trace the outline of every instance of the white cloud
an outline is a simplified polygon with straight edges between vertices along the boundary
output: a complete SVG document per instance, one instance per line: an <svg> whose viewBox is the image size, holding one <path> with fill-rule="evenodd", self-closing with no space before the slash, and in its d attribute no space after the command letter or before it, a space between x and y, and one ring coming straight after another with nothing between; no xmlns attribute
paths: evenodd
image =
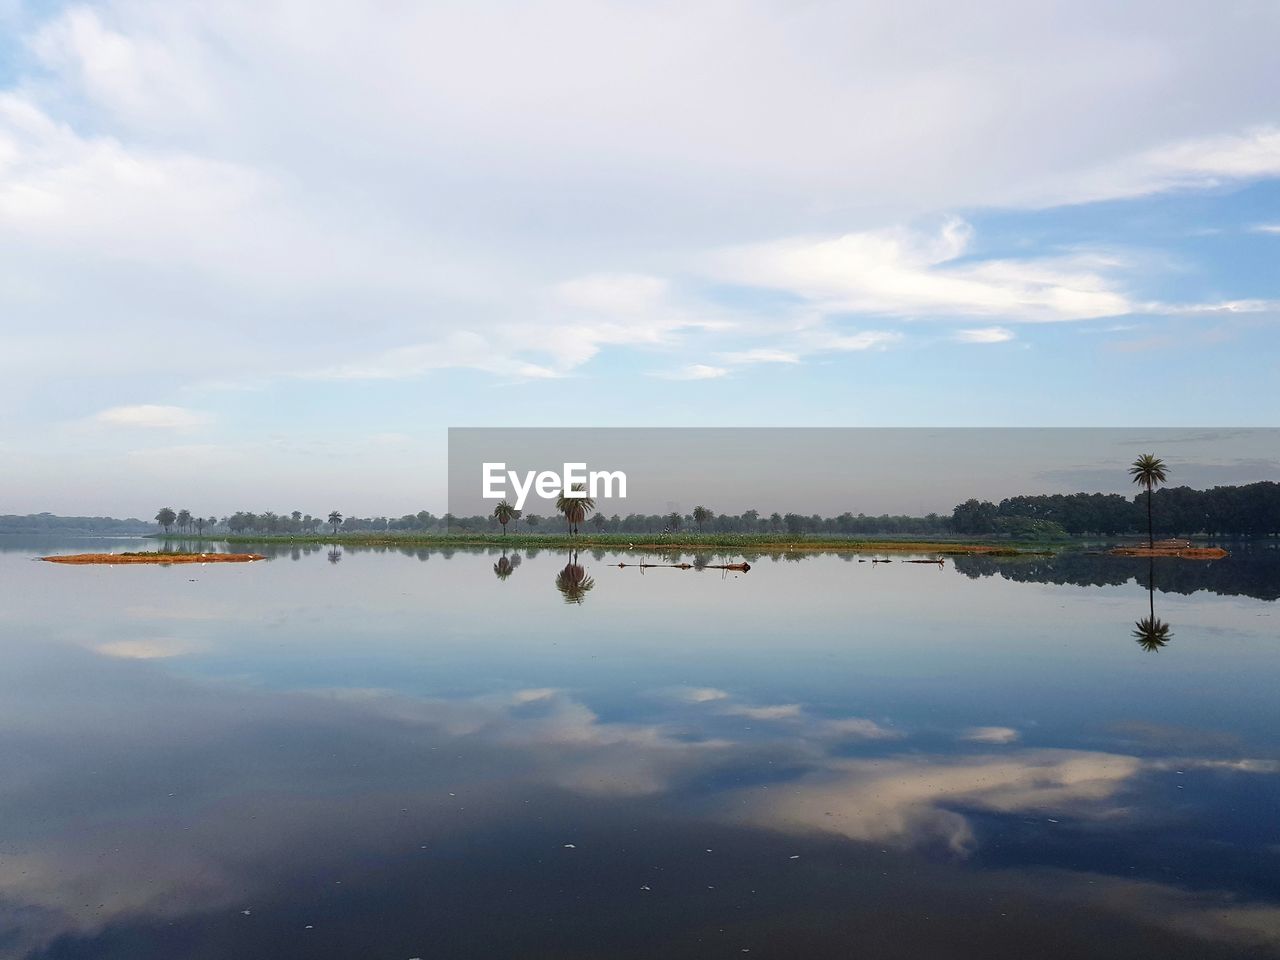
<svg viewBox="0 0 1280 960"><path fill-rule="evenodd" d="M112 407L99 412L90 419L94 422L119 427L132 427L154 429L188 429L208 424L212 419L208 414L178 406L143 404L137 405Z"/></svg>
<svg viewBox="0 0 1280 960"><path fill-rule="evenodd" d="M1044 204L1079 203L1128 198L1176 190L1213 188L1228 183L1280 176L1280 127L1260 126L1238 133L1197 138L1171 142L1075 175L1069 183L1060 183L1048 188L1039 201Z"/></svg>
<svg viewBox="0 0 1280 960"><path fill-rule="evenodd" d="M800 704L786 704L759 706L753 706L736 704L722 708L721 713L728 715L745 717L751 719L767 721L796 719L801 716L802 710Z"/></svg>
<svg viewBox="0 0 1280 960"><path fill-rule="evenodd" d="M719 359L723 362L732 365L741 365L763 363L797 364L801 361L800 355L792 351L769 348L755 348L746 350L727 352L719 355Z"/></svg>
<svg viewBox="0 0 1280 960"><path fill-rule="evenodd" d="M990 344L1007 342L1015 338L1015 334L1010 329L999 327L989 327L985 328L966 329L955 332L954 339L962 343L979 344Z"/></svg>
<svg viewBox="0 0 1280 960"><path fill-rule="evenodd" d="M653 375L663 379L678 380L698 380L717 379L725 376L730 372L726 368L703 364L692 364L674 370L656 373Z"/></svg>
<svg viewBox="0 0 1280 960"><path fill-rule="evenodd" d="M866 718L851 717L822 721L821 728L826 732L841 738L850 738L872 740L900 739L904 736L902 732L882 725L873 720Z"/></svg>
<svg viewBox="0 0 1280 960"><path fill-rule="evenodd" d="M962 733L960 739L978 743L997 744L1007 744L1017 741L1020 736L1019 732L1014 728L995 726L970 728Z"/></svg>
<svg viewBox="0 0 1280 960"><path fill-rule="evenodd" d="M1004 756L945 759L934 757L893 757L868 760L833 760L810 776L785 784L771 784L769 790L749 789L725 806L742 819L774 829L835 832L854 839L914 845L942 840L957 854L969 853L976 841L969 819L952 809L956 804L1004 813L1069 813L1075 819L1107 817L1115 813L1114 798L1143 768L1142 760L1131 756L1064 750L1020 751Z"/></svg>
<svg viewBox="0 0 1280 960"><path fill-rule="evenodd" d="M1098 256L1080 255L1024 259L961 260L972 248L973 230L966 222L952 218L933 231L900 229L858 232L826 239L792 239L729 249L711 258L710 269L720 278L739 284L785 291L812 302L827 313L857 312L902 317L999 317L1010 321L1039 322L1088 319L1130 313L1131 303L1108 275L1118 265Z"/></svg>
<svg viewBox="0 0 1280 960"><path fill-rule="evenodd" d="M595 274L559 283L555 288L556 297L568 305L589 311L609 314L643 312L660 306L668 291L668 283L664 278L639 274Z"/></svg>
<svg viewBox="0 0 1280 960"><path fill-rule="evenodd" d="M730 694L726 691L717 688L701 687L678 687L663 693L677 700L689 703L705 703L729 699Z"/></svg>
<svg viewBox="0 0 1280 960"><path fill-rule="evenodd" d="M133 659L164 659L189 655L203 650L201 645L192 641L175 638L151 638L113 641L97 645L94 649L104 655L118 658Z"/></svg>

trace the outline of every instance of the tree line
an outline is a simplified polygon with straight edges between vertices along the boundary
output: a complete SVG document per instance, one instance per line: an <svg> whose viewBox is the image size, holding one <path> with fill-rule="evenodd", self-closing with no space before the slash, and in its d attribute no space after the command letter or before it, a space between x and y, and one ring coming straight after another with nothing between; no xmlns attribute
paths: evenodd
<svg viewBox="0 0 1280 960"><path fill-rule="evenodd" d="M1280 536L1280 484L1273 481L1262 481L1250 484L1198 490L1186 486L1166 487L1141 493L1131 499L1118 494L1085 493L1010 497L995 503L971 499L955 507L951 519L951 530L962 535L994 535L1033 532L1081 537L1113 537L1148 533L1148 523L1156 537L1183 537L1200 535L1217 538L1245 539Z"/></svg>
<svg viewBox="0 0 1280 960"><path fill-rule="evenodd" d="M1163 463L1152 457L1139 472L1130 471L1145 491L1130 499L1118 494L1088 493L1014 496L996 503L972 498L956 506L950 516L933 513L924 516L855 514L847 511L836 516L776 512L766 515L753 509L736 514L718 513L701 504L688 513L604 515L590 498L560 496L553 517L518 511L504 500L488 515L463 516L422 511L393 518L346 516L336 509L325 515L240 511L223 518L193 516L188 510L161 509L155 519L167 532L284 535L313 535L325 529L333 533L507 533L573 533L667 535L682 533L859 536L871 535L936 536L954 535L1038 539L1146 535L1181 537L1196 535L1225 538L1280 537L1280 484L1270 481L1198 491L1185 486L1156 488L1163 481Z"/></svg>

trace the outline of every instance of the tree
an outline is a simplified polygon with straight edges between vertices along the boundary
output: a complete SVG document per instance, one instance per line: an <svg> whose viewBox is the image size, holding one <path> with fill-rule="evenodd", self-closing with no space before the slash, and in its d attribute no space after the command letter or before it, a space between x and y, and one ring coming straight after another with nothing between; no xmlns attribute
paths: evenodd
<svg viewBox="0 0 1280 960"><path fill-rule="evenodd" d="M524 517L527 526L531 528L536 528L540 523L542 518L536 514L530 514Z"/></svg>
<svg viewBox="0 0 1280 960"><path fill-rule="evenodd" d="M664 517L665 526L667 532L676 532L680 529L682 522L682 517L680 513L674 511Z"/></svg>
<svg viewBox="0 0 1280 960"><path fill-rule="evenodd" d="M192 520L192 515L189 510L184 508L177 513L176 521L180 530L189 530Z"/></svg>
<svg viewBox="0 0 1280 960"><path fill-rule="evenodd" d="M177 518L177 514L169 507L165 507L158 511L155 519L164 529L167 534L170 528Z"/></svg>
<svg viewBox="0 0 1280 960"><path fill-rule="evenodd" d="M507 500L503 499L494 508L492 515L502 526L503 535L505 538L507 531L507 525L517 514L514 508Z"/></svg>
<svg viewBox="0 0 1280 960"><path fill-rule="evenodd" d="M699 532L701 532L704 523L709 522L714 516L713 512L704 506L698 504L693 511L692 516L697 526Z"/></svg>
<svg viewBox="0 0 1280 960"><path fill-rule="evenodd" d="M596 512L591 518L591 523L597 533L602 533L608 522L602 513Z"/></svg>
<svg viewBox="0 0 1280 960"><path fill-rule="evenodd" d="M206 521L204 517L196 517L194 521L196 526L198 535L202 536Z"/></svg>
<svg viewBox="0 0 1280 960"><path fill-rule="evenodd" d="M1152 493L1155 487L1167 482L1167 469L1163 461L1152 454L1143 454L1135 460L1128 471L1132 478L1132 482L1140 484L1146 491L1149 549L1154 545L1152 510Z"/></svg>
<svg viewBox="0 0 1280 960"><path fill-rule="evenodd" d="M594 498L586 497L583 484L576 484L569 490L562 490L556 500L556 510L564 515L570 534L576 536L578 532L578 526L595 508Z"/></svg>
<svg viewBox="0 0 1280 960"><path fill-rule="evenodd" d="M334 535L337 534L338 527L343 521L343 515L334 509L328 516L328 522L333 528Z"/></svg>

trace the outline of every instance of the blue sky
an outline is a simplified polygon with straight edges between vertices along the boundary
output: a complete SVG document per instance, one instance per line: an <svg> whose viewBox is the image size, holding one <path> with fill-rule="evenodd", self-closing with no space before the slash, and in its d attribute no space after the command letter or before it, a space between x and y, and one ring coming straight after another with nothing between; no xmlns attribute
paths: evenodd
<svg viewBox="0 0 1280 960"><path fill-rule="evenodd" d="M362 8L285 0L211 5L187 0L69 4L0 0L0 510L151 514L162 501L220 514L239 508L394 514L443 506L447 426L971 426L1026 425L1275 426L1280 400L1274 381L1280 334L1279 7L1257 3L902 3L407 3Z"/></svg>

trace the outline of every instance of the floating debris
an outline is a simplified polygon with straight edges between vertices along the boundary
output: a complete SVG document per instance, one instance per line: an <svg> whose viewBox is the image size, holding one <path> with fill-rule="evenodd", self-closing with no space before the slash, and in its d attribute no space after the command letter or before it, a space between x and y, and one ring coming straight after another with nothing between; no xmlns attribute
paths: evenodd
<svg viewBox="0 0 1280 960"><path fill-rule="evenodd" d="M576 845L571 843L567 843L569 844L564 844L564 849L576 849Z"/></svg>

